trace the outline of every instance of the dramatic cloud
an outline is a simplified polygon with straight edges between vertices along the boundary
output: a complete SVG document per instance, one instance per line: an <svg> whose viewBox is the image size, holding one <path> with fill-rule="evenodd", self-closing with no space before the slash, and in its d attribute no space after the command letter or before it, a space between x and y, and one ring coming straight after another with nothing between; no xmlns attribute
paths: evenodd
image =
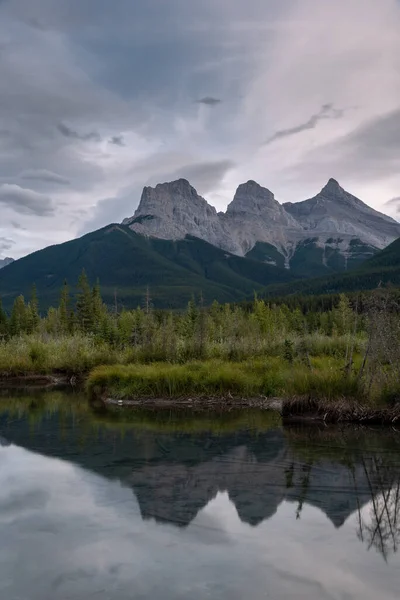
<svg viewBox="0 0 400 600"><path fill-rule="evenodd" d="M0 203L18 213L29 215L42 216L47 216L53 214L54 210L51 200L47 197L32 190L24 188L14 184L2 184L0 187Z"/></svg>
<svg viewBox="0 0 400 600"><path fill-rule="evenodd" d="M350 191L378 209L385 210L385 201L398 195L400 187L400 2L396 0L248 0L204 0L195 3L184 0L120 0L116 3L99 0L0 0L0 180L1 206L0 235L17 241L12 253L18 256L51 243L64 241L84 231L129 217L137 207L143 186L184 176L219 209L225 209L239 184L253 178L273 191L280 201L296 201L312 196L333 176ZM20 230L12 226L17 211ZM46 219L34 218L45 213ZM395 212L394 204L386 208Z"/></svg>
<svg viewBox="0 0 400 600"><path fill-rule="evenodd" d="M221 101L220 99L208 96L202 98L197 101L198 103L210 106L215 106L221 103Z"/></svg>
<svg viewBox="0 0 400 600"><path fill-rule="evenodd" d="M343 109L335 109L332 104L324 104L318 113L314 114L305 122L299 125L289 128L277 131L266 141L266 144L270 144L273 142L282 138L289 137L315 128L321 120L328 119L337 119L342 117L344 113Z"/></svg>
<svg viewBox="0 0 400 600"><path fill-rule="evenodd" d="M58 174L45 169L32 169L21 172L19 176L20 179L38 181L60 184L61 185L69 185L70 181L66 178Z"/></svg>

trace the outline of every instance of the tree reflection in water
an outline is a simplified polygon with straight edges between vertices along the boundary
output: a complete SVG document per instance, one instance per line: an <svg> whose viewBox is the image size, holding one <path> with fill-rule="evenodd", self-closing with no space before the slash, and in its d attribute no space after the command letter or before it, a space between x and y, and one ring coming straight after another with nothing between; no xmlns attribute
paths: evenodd
<svg viewBox="0 0 400 600"><path fill-rule="evenodd" d="M357 519L357 536L368 549L375 548L387 562L390 555L396 553L399 547L400 539L400 439L398 431L376 430L349 427L339 430L333 427L322 430L317 427L290 428L285 432L295 459L291 464L291 469L287 471L287 489L292 488L291 499L296 502L296 520L300 519L303 507L307 503L315 504L315 490L323 487L324 478L321 474L323 469L340 465L348 471L348 479L342 475L340 486L348 499L353 498L353 504ZM329 501L325 498L320 504L322 509L326 508L325 503Z"/></svg>
<svg viewBox="0 0 400 600"><path fill-rule="evenodd" d="M359 539L367 544L369 550L373 547L380 552L386 561L391 553L397 553L400 537L400 484L398 467L387 462L382 458L374 457L368 460L363 459L363 467L371 494L371 502L368 514L368 521L364 517L360 508L358 510L359 528L358 535ZM376 495L377 487L379 491Z"/></svg>

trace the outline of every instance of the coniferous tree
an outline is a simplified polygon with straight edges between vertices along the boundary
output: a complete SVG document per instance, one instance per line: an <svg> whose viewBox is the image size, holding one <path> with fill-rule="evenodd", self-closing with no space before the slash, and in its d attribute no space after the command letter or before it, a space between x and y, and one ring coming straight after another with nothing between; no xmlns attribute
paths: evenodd
<svg viewBox="0 0 400 600"><path fill-rule="evenodd" d="M106 308L103 303L101 293L99 281L97 281L95 286L93 286L92 291L92 309L93 325L93 329L100 332L101 324L103 319L106 314Z"/></svg>
<svg viewBox="0 0 400 600"><path fill-rule="evenodd" d="M34 332L37 328L40 321L39 310L39 306L36 286L37 285L33 284L31 293L31 297L26 311L26 329L28 333Z"/></svg>
<svg viewBox="0 0 400 600"><path fill-rule="evenodd" d="M10 323L10 331L12 335L18 335L26 331L27 319L27 306L26 308L24 297L21 295L15 299L12 310L11 314Z"/></svg>
<svg viewBox="0 0 400 600"><path fill-rule="evenodd" d="M59 305L59 315L60 329L63 334L67 333L71 330L69 302L69 290L68 285L66 280L65 280L61 291Z"/></svg>
<svg viewBox="0 0 400 600"><path fill-rule="evenodd" d="M79 278L77 288L78 286L79 292L76 304L76 316L78 325L81 330L87 333L91 332L93 329L94 320L93 309L93 297L92 293L85 270L83 269Z"/></svg>

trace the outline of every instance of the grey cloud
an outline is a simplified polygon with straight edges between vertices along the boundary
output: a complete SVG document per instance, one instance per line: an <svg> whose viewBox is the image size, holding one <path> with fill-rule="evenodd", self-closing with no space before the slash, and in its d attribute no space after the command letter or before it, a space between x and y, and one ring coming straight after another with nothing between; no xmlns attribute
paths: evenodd
<svg viewBox="0 0 400 600"><path fill-rule="evenodd" d="M70 180L54 172L50 171L46 169L28 169L20 173L19 177L20 179L29 180L39 181L52 183L56 183L62 185L70 185Z"/></svg>
<svg viewBox="0 0 400 600"><path fill-rule="evenodd" d="M380 161L385 161L393 158L397 160L399 156L400 146L400 108L387 114L378 117L359 127L339 142L345 147L358 153L361 152L364 157Z"/></svg>
<svg viewBox="0 0 400 600"><path fill-rule="evenodd" d="M207 96L197 100L197 104L198 103L210 106L215 106L221 103L222 102L221 99L209 96Z"/></svg>
<svg viewBox="0 0 400 600"><path fill-rule="evenodd" d="M0 237L0 250L9 250L14 244L15 246L15 241L11 239L4 237Z"/></svg>
<svg viewBox="0 0 400 600"><path fill-rule="evenodd" d="M96 230L108 224L121 222L127 216L132 216L138 206L142 191L142 187L133 187L127 190L122 191L119 197L105 198L99 201L87 220L84 221L82 215L79 219L81 226L78 231L78 235L82 235L91 231Z"/></svg>
<svg viewBox="0 0 400 600"><path fill-rule="evenodd" d="M97 132L90 132L83 134L81 134L71 128L63 123L59 123L57 126L58 131L65 137L78 140L85 141L97 141L97 142L101 141L101 135Z"/></svg>
<svg viewBox="0 0 400 600"><path fill-rule="evenodd" d="M51 199L44 195L29 189L23 188L14 184L2 184L0 187L0 203L21 214L41 216L48 216L53 214L54 210Z"/></svg>
<svg viewBox="0 0 400 600"><path fill-rule="evenodd" d="M121 0L115 3L104 0L11 0L0 4L0 33L1 46L0 77L2 88L0 99L0 183L25 185L45 194L53 182L57 209L51 222L53 239L76 235L78 228L67 227L75 207L85 207L94 227L131 215L143 185L181 176L188 178L204 195L215 183L214 195L226 171L211 161L216 156L236 160L238 170L227 178L227 187L247 178L265 178L265 185L276 187L284 200L288 188L301 200L305 190L314 189L314 179L327 180L333 173L347 184L346 172L356 181L372 180L376 174L399 172L400 153L364 142L361 136L343 139L335 145L328 145L322 133L323 119L340 119L340 106L362 105L362 114L370 115L391 103L397 76L393 56L388 47L377 65L382 73L377 85L363 84L365 72L377 70L366 65L381 45L381 22L375 30L377 40L369 39L369 24L364 35L351 8L348 14L345 0L341 0L336 25L346 24L359 30L359 37L343 36L346 41L336 54L329 43L318 55L322 33L318 0L301 3L230 0L193 2L185 0ZM258 144L272 133L276 139L299 135L299 151L281 161L273 144L260 149ZM69 188L57 181L17 179L20 172L44 168L71 181ZM18 240L25 247L41 243L24 232ZM266 113L278 131L263 133ZM315 128L312 147L299 134ZM131 158L118 147L133 140ZM35 221L36 230L48 230L48 222ZM370 23L373 10L365 9L366 22ZM398 194L390 186L385 199ZM321 75L329 73L321 89ZM289 122L276 121L284 113ZM31 230L29 219L20 220ZM284 29L270 33L270 26ZM291 179L286 185L284 168ZM378 149L383 159L374 160Z"/></svg>
<svg viewBox="0 0 400 600"><path fill-rule="evenodd" d="M17 230L26 231L26 228L24 227L19 223L15 221L11 221L10 224L13 228Z"/></svg>
<svg viewBox="0 0 400 600"><path fill-rule="evenodd" d="M234 162L228 159L200 162L168 169L165 164L162 168L163 161L172 156L153 155L136 164L132 171L135 176L137 183L120 190L118 196L103 199L98 202L95 209L90 212L90 217L84 221L79 231L79 235L97 229L110 223L121 222L124 218L132 216L138 205L144 185L155 185L163 181L169 181L181 178L188 179L198 190L200 194L205 194L220 184L226 173L235 166ZM183 161L181 155L175 159L178 164Z"/></svg>
<svg viewBox="0 0 400 600"><path fill-rule="evenodd" d="M310 152L291 170L291 176L299 181L306 181L310 183L330 176L333 171L339 179L347 178L348 181L379 181L386 177L391 177L400 170L400 108L370 120L352 130L349 134L342 136L333 142L321 145L317 149Z"/></svg>
<svg viewBox="0 0 400 600"><path fill-rule="evenodd" d="M124 141L124 139L122 135L117 135L119 136L114 136L110 138L109 143L111 143L111 144L123 147L126 145Z"/></svg>
<svg viewBox="0 0 400 600"><path fill-rule="evenodd" d="M223 160L197 163L184 166L169 174L166 174L166 179L173 180L180 178L185 178L198 189L200 193L205 194L219 185L227 172L235 167L235 164L232 160L227 159Z"/></svg>
<svg viewBox="0 0 400 600"><path fill-rule="evenodd" d="M400 197L394 197L385 203L385 206L392 208L393 207L395 208L397 213L400 213Z"/></svg>
<svg viewBox="0 0 400 600"><path fill-rule="evenodd" d="M308 130L314 129L321 120L330 119L338 119L342 117L344 113L344 109L336 109L331 103L322 105L322 106L318 113L314 114L305 122L294 127L276 131L265 143L265 145L270 144L279 139L292 136Z"/></svg>
<svg viewBox="0 0 400 600"><path fill-rule="evenodd" d="M400 204L400 197L394 197L386 202L385 205L388 206L396 205Z"/></svg>

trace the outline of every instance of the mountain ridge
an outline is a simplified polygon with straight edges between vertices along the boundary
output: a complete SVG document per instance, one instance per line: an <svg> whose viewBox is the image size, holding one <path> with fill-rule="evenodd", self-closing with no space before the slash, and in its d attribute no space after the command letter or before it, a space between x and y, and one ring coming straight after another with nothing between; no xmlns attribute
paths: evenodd
<svg viewBox="0 0 400 600"><path fill-rule="evenodd" d="M0 272L0 296L6 309L10 309L15 298L21 294L28 298L35 283L42 310L58 304L60 292L65 278L73 290L83 268L92 284L99 279L104 300L110 306L114 305L116 295L119 307L135 308L143 303L148 289L157 308L182 308L193 296L202 297L206 304L211 304L214 299L223 302L236 302L261 291L270 283L283 283L293 280L294 276L285 269L265 264L259 261L237 256L222 250L198 238L188 236L183 240L167 240L145 237L120 224L112 224L73 240L40 250L20 259Z"/></svg>
<svg viewBox="0 0 400 600"><path fill-rule="evenodd" d="M133 216L122 222L141 235L163 239L183 239L187 235L192 235L239 256L247 256L259 243L271 246L265 254L264 262L278 265L276 250L283 259L286 268L291 268L293 260L299 262L298 253L302 258L305 252L319 257L319 271L323 272L347 269L366 260L400 236L400 223L370 207L361 200L343 189L336 180L331 178L315 197L296 203L279 203L271 191L252 180L238 186L234 197L225 212L218 212L184 179L144 188L139 205ZM353 252L356 241L357 253Z"/></svg>
<svg viewBox="0 0 400 600"><path fill-rule="evenodd" d="M144 189L141 202L134 216L120 224L114 223L76 239L32 253L0 270L0 296L6 309L10 309L15 298L21 294L28 297L35 282L42 309L58 303L60 290L66 278L72 289L84 267L92 284L99 278L105 303L113 307L116 299L119 307L134 308L142 304L149 288L155 308L183 308L194 295L208 305L214 300L221 302L234 302L248 299L255 293L268 296L299 293L312 294L370 289L382 283L400 284L400 239L381 252L371 239L381 246L391 237L400 238L400 224L371 208L339 186L337 181L331 179L316 197L286 208L277 201L272 192L251 180L241 185L225 213L219 213L202 198L187 180L180 180Z"/></svg>

